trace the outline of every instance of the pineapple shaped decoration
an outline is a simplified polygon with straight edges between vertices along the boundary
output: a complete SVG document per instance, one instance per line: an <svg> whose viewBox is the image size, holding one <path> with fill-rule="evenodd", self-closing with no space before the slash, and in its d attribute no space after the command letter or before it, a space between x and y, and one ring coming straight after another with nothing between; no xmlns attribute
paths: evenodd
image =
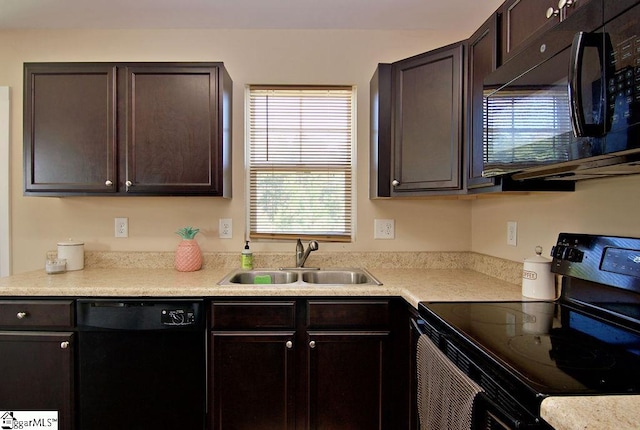
<svg viewBox="0 0 640 430"><path fill-rule="evenodd" d="M199 231L199 229L190 227L184 227L175 233L182 237L182 239L178 245L175 256L175 269L182 272L190 272L199 270L202 265L202 254L198 244L194 237Z"/></svg>

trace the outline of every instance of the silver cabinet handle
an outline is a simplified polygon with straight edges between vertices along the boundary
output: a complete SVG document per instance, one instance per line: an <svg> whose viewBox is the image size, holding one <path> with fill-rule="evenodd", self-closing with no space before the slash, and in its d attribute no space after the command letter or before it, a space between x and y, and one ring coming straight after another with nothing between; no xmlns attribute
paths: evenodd
<svg viewBox="0 0 640 430"><path fill-rule="evenodd" d="M16 316L19 319L23 319L27 317L27 313L25 312L18 312Z"/></svg>
<svg viewBox="0 0 640 430"><path fill-rule="evenodd" d="M106 180L105 182L105 186L108 186L109 187L113 185L113 182L110 180Z"/></svg>
<svg viewBox="0 0 640 430"><path fill-rule="evenodd" d="M131 181L127 180L125 183L125 184L127 187L131 187L133 185Z"/></svg>
<svg viewBox="0 0 640 430"><path fill-rule="evenodd" d="M559 10L554 9L553 7L549 7L546 12L546 18L549 19L555 16L558 16L559 14Z"/></svg>
<svg viewBox="0 0 640 430"><path fill-rule="evenodd" d="M561 9L565 7L569 8L577 2L579 0L559 0L558 4L558 8Z"/></svg>
<svg viewBox="0 0 640 430"><path fill-rule="evenodd" d="M313 349L314 348L316 347L316 342L312 340L312 341L309 342L309 347Z"/></svg>
<svg viewBox="0 0 640 430"><path fill-rule="evenodd" d="M62 343L61 341L60 348L63 349L67 349L69 347L70 343L67 341L63 341Z"/></svg>
<svg viewBox="0 0 640 430"><path fill-rule="evenodd" d="M392 185L395 187L400 185L400 182L399 181L394 179L392 182Z"/></svg>
<svg viewBox="0 0 640 430"><path fill-rule="evenodd" d="M287 349L292 349L293 345L293 342L291 341L287 341L286 344L285 343Z"/></svg>

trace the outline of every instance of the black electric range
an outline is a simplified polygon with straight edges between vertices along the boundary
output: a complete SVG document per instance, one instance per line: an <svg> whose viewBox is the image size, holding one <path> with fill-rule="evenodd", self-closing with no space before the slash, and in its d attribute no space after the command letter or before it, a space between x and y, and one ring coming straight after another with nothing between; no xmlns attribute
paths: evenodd
<svg viewBox="0 0 640 430"><path fill-rule="evenodd" d="M559 300L551 301L467 302L420 303L419 310L427 333L457 366L483 387L490 402L501 409L510 425L485 428L530 428L540 424L540 404L545 397L553 395L579 395L640 393L640 239L562 233L552 251L552 272L562 275L562 292Z"/></svg>

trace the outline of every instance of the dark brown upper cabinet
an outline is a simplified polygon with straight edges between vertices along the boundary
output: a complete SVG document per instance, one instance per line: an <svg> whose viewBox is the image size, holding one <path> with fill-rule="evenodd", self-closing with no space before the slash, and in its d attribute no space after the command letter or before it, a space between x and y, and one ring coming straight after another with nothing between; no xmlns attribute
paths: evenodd
<svg viewBox="0 0 640 430"><path fill-rule="evenodd" d="M463 63L463 43L457 43L394 63L392 67L393 143L392 195L396 196L442 190L462 190L461 166Z"/></svg>
<svg viewBox="0 0 640 430"><path fill-rule="evenodd" d="M591 0L508 0L500 7L500 13L502 17L501 32L501 62L506 62L536 36L541 34L558 24L572 14L578 8Z"/></svg>
<svg viewBox="0 0 640 430"><path fill-rule="evenodd" d="M461 167L463 63L463 43L457 43L445 47L390 64L379 64L370 84L371 96L371 169L370 198L448 194L462 191Z"/></svg>
<svg viewBox="0 0 640 430"><path fill-rule="evenodd" d="M392 130L391 70L392 64L380 63L370 81L370 185L369 194L371 199L391 196L391 151L393 138Z"/></svg>
<svg viewBox="0 0 640 430"><path fill-rule="evenodd" d="M117 100L116 91L117 67L112 64L25 64L24 89L24 159L25 193L37 192L51 194L79 192L84 193L115 193L117 189L117 141L116 110ZM107 180L113 183L106 185Z"/></svg>
<svg viewBox="0 0 640 430"><path fill-rule="evenodd" d="M231 197L231 106L232 82L222 63L26 63L25 67L24 110L25 195L203 195Z"/></svg>
<svg viewBox="0 0 640 430"><path fill-rule="evenodd" d="M486 178L482 177L483 165L483 80L490 73L496 69L498 61L498 17L495 13L470 37L467 43L467 68L468 72L467 83L465 89L466 111L465 127L467 170L467 188L471 189L495 185L496 178Z"/></svg>

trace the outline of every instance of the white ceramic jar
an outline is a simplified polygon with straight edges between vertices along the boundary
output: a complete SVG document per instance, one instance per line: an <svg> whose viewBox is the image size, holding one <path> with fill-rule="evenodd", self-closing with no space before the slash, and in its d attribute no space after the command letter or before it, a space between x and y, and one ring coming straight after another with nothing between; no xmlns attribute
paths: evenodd
<svg viewBox="0 0 640 430"><path fill-rule="evenodd" d="M69 239L68 241L58 242L57 246L58 254L58 259L66 259L66 271L82 270L84 267L84 243Z"/></svg>
<svg viewBox="0 0 640 430"><path fill-rule="evenodd" d="M542 251L542 247L537 246L535 250L537 255L524 260L522 280L522 295L526 297L544 300L556 300L556 295L555 276L551 271L551 260L541 256Z"/></svg>

